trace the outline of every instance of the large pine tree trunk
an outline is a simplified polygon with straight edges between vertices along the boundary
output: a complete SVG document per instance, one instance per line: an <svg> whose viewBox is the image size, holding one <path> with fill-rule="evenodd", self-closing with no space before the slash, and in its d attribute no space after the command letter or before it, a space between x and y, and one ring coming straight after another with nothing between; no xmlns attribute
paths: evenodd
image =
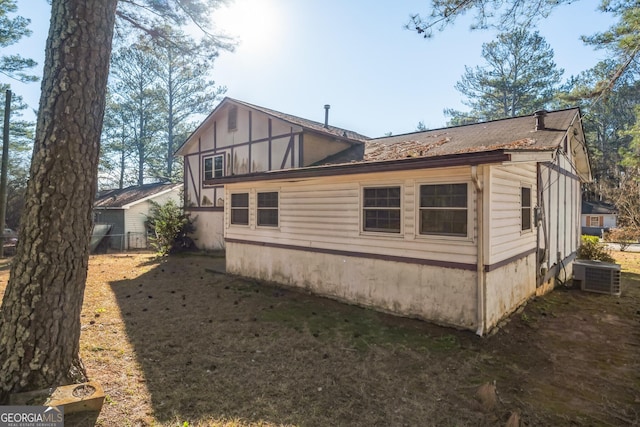
<svg viewBox="0 0 640 427"><path fill-rule="evenodd" d="M117 0L53 0L51 25L47 42L42 88L33 157L17 252L13 261L10 279L3 299L0 320L0 402L6 400L8 393L48 387L84 379L86 375L79 358L80 319L88 262L88 248L92 224L92 206L96 188L99 147L105 100L105 94Z"/></svg>

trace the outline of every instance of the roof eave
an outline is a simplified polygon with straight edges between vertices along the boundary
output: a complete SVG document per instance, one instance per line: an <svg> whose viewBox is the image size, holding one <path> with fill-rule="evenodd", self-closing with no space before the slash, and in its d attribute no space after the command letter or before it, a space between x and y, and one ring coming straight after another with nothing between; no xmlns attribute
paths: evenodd
<svg viewBox="0 0 640 427"><path fill-rule="evenodd" d="M160 196L168 193L184 185L180 183L175 185L170 188L160 191L160 192L149 195L142 198L129 203L123 205L122 208L125 209L129 209L129 208L138 204L146 201Z"/></svg>
<svg viewBox="0 0 640 427"><path fill-rule="evenodd" d="M242 182L265 181L284 179L298 179L325 176L351 175L355 174L387 172L404 170L466 166L496 163L502 163L510 161L512 155L502 150L479 153L469 153L429 157L411 158L396 160L361 162L320 166L264 172L250 174L230 176L204 181L204 185L216 185Z"/></svg>

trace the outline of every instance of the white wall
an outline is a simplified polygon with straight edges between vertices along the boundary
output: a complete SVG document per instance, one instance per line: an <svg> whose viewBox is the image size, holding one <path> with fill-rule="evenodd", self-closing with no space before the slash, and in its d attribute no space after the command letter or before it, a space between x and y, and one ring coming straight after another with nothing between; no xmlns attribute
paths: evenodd
<svg viewBox="0 0 640 427"><path fill-rule="evenodd" d="M486 297L485 301L486 323L486 330L490 329L494 326L504 317L512 312L516 309L536 292L536 256L535 253L514 261L500 268L486 273Z"/></svg>
<svg viewBox="0 0 640 427"><path fill-rule="evenodd" d="M146 248L148 244L146 237L146 228L145 223L150 213L151 203L148 201L144 201L134 205L129 208L124 210L125 223L124 230L124 240L126 249L137 249ZM171 199L180 207L182 201L180 198L181 186L169 192L154 197L150 199L162 205Z"/></svg>
<svg viewBox="0 0 640 427"><path fill-rule="evenodd" d="M194 241L197 248L201 250L215 250L224 248L223 218L225 214L221 211L193 211L190 218L195 219L194 225L195 227L195 232L190 236Z"/></svg>
<svg viewBox="0 0 640 427"><path fill-rule="evenodd" d="M251 183L234 183L226 186L227 200L231 192L250 192L250 206L256 207L256 193L260 191L280 191L280 223L278 228L256 226L255 209L250 209L250 226L230 225L229 204L225 209L225 238L328 249L337 248L346 251L397 256L446 262L474 264L476 259L475 228L475 189L470 179L470 167L422 170L307 179L283 185L277 181L268 181L257 184ZM433 184L437 183L468 183L468 237L420 235L417 227L418 209L417 198L420 184ZM362 232L361 219L361 195L363 186L397 185L402 187L403 221L400 234Z"/></svg>
<svg viewBox="0 0 640 427"><path fill-rule="evenodd" d="M535 163L491 167L491 176L486 189L490 197L489 214L489 232L487 236L489 248L489 258L484 260L486 264L492 264L519 255L536 247L536 229L532 214L531 222L532 226L530 230L521 231L521 187L527 187L531 189L532 209L537 204L536 167Z"/></svg>
<svg viewBox="0 0 640 427"><path fill-rule="evenodd" d="M475 272L452 269L363 258L270 247L266 248L256 245L229 242L226 249L227 262L226 266L227 272L266 281L304 288L317 294L410 317L417 317L446 325L475 330L477 320L475 298Z"/></svg>

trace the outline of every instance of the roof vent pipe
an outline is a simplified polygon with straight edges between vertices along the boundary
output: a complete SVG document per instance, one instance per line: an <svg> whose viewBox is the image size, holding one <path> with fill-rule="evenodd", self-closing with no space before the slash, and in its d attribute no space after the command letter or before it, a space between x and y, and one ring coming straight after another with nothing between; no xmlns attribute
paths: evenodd
<svg viewBox="0 0 640 427"><path fill-rule="evenodd" d="M534 116L536 121L535 124L535 129L536 131L545 129L544 117L548 114L545 110L539 110L534 112Z"/></svg>
<svg viewBox="0 0 640 427"><path fill-rule="evenodd" d="M329 104L325 104L324 106L325 112L325 116L324 127L327 128L328 128L328 122L330 105Z"/></svg>

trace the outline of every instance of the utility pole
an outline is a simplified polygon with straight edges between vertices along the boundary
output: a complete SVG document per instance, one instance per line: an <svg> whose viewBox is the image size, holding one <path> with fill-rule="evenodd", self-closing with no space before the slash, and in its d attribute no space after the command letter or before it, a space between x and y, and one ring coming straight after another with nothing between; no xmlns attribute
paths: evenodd
<svg viewBox="0 0 640 427"><path fill-rule="evenodd" d="M6 97L4 113L4 123L2 149L2 158L0 174L0 225L2 231L0 235L0 258L4 257L5 227L7 196L7 184L9 145L9 137L10 115L12 93L11 90L6 90Z"/></svg>

